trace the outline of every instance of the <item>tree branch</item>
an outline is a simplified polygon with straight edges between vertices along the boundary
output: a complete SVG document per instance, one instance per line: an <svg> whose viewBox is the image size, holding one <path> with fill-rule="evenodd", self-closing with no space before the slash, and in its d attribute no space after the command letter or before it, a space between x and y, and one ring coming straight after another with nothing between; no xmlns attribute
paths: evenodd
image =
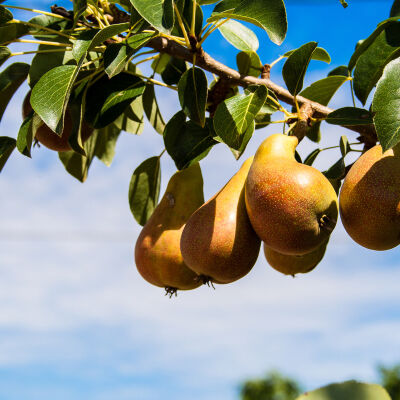
<svg viewBox="0 0 400 400"><path fill-rule="evenodd" d="M233 84L245 87L249 85L264 85L269 89L273 91L280 100L293 106L295 105L294 98L286 89L276 84L268 78L258 78L250 76L245 76L214 59L200 48L197 52L196 61L196 65L207 71L215 74ZM146 46L175 57L180 58L191 63L193 62L193 51L182 46L174 41L164 37L156 37L146 44ZM334 110L319 103L311 101L301 96L297 96L297 101L300 107L305 106L312 109L313 118L325 118ZM347 126L344 127L359 133L363 137L363 141L370 146L375 144L377 140L375 128L373 124L369 125Z"/></svg>

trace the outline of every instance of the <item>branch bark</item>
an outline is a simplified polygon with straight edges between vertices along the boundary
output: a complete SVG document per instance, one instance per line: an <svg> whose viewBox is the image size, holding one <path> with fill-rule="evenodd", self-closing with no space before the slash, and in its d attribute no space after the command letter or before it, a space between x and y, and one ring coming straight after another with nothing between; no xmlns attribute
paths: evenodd
<svg viewBox="0 0 400 400"><path fill-rule="evenodd" d="M196 65L207 71L213 73L235 85L245 87L252 84L259 85L264 85L269 89L273 91L280 100L293 106L295 105L294 98L289 91L273 82L268 78L259 78L241 75L238 71L230 68L216 60L200 48L196 53ZM182 46L174 41L164 37L156 37L146 44L146 46L175 57L180 58L191 63L193 62L193 51ZM316 118L325 118L333 109L307 99L301 96L297 96L297 101L300 107L312 108L312 116ZM370 125L347 126L345 127L360 134L367 145L371 146L375 144L377 140L375 128L372 124Z"/></svg>

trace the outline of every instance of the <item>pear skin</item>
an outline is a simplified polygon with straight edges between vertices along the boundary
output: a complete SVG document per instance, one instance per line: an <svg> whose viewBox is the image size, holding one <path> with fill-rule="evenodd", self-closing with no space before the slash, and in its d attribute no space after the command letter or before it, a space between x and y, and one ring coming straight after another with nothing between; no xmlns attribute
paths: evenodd
<svg viewBox="0 0 400 400"><path fill-rule="evenodd" d="M246 205L248 214L253 227L257 234L266 245L274 250L284 254L295 255L301 255L312 252L328 239L336 224L338 213L338 202L336 193L330 182L321 172L314 168L297 162L294 156L298 140L295 136L286 136L282 134L274 134L269 137L261 144L256 153L246 181Z"/></svg>
<svg viewBox="0 0 400 400"><path fill-rule="evenodd" d="M188 168L177 172L172 176L167 186L166 192L150 218L143 228L137 240L135 248L135 259L137 268L142 277L150 283L157 286L166 288L169 292L193 289L201 285L197 275L185 265L180 249L180 241L183 228L186 222L193 212L204 203L202 174L198 162Z"/></svg>
<svg viewBox="0 0 400 400"><path fill-rule="evenodd" d="M307 273L313 270L323 258L326 251L328 241L321 245L315 250L309 253L302 255L289 255L280 253L270 248L264 244L264 254L267 261L272 268L286 275L290 275L294 276L299 273Z"/></svg>
<svg viewBox="0 0 400 400"><path fill-rule="evenodd" d="M340 216L345 229L352 239L362 246L374 250L386 250L396 247L400 242L400 150L399 146L382 153L381 145L376 145L360 157L350 169L343 183L339 198Z"/></svg>
<svg viewBox="0 0 400 400"><path fill-rule="evenodd" d="M222 189L192 215L187 222L181 238L181 249L184 260L189 267L198 274L208 278L217 283L229 283L237 280L245 275L251 270L257 259L260 248L260 240L255 233L248 218L245 206L244 191L244 183L253 158L251 158L244 162L239 170Z"/></svg>

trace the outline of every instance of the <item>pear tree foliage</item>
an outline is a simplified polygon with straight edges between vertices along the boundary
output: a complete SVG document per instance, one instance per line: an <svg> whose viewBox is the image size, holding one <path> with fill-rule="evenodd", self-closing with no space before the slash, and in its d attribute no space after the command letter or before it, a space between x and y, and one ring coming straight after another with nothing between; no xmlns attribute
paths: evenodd
<svg viewBox="0 0 400 400"><path fill-rule="evenodd" d="M327 75L304 88L304 78L310 62L332 62L328 52L313 41L285 53L277 60L261 60L258 54L259 40L269 40L279 46L285 39L288 24L284 0L74 0L71 11L55 5L41 12L32 9L32 19L21 21L13 16L19 7L10 1L0 1L0 121L14 94L26 79L30 87L30 111L13 137L0 136L0 170L4 168L9 157L16 157L18 152L27 157L34 157L37 131L45 126L60 137L71 115L73 120L68 139L70 150L60 152L59 157L67 172L82 182L87 179L92 162L97 159L110 166L115 155L115 146L121 134L140 134L147 124L164 137L165 149L163 153L142 161L133 173L129 189L129 203L134 217L141 225L145 224L158 202L161 174L159 161L163 154L172 158L178 169L184 169L207 156L212 146L228 146L236 160L240 158L255 131L279 120L286 131L294 131L306 120L302 135L315 143L316 149L302 161L310 166L322 151L319 144L323 133L323 122L346 127L359 133L358 143L350 145L345 135L338 139L339 160L324 173L339 185L346 173L346 155L351 152L365 150L379 142L385 151L400 142L400 20L400 1L394 1L387 19L381 22L368 36L358 43L348 64L334 69ZM219 63L204 52L203 45L212 35L217 30L237 51L237 69L233 70ZM180 107L168 122L162 115L155 89L159 85L175 91ZM346 85L365 107L360 108L351 103L335 111L327 107L341 85ZM269 81L270 68L281 69L286 88ZM30 48L25 52L13 53L13 43L18 41ZM86 141L82 139L83 124L88 124L93 133ZM30 63L16 61L22 53L33 54ZM139 69L143 62L151 67L152 73L147 76ZM252 31L254 26L265 32L261 39ZM338 6L351 6L351 2L338 0Z"/></svg>

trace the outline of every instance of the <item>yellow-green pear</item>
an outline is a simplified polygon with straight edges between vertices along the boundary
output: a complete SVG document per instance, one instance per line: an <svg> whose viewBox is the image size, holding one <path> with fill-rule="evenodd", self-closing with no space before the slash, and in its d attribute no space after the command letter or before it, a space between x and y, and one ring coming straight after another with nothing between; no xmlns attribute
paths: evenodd
<svg viewBox="0 0 400 400"><path fill-rule="evenodd" d="M172 176L167 186L166 192L150 218L143 228L137 240L135 248L135 259L137 268L142 277L152 284L161 287L165 287L170 293L179 289L184 290L193 289L201 285L197 275L187 267L183 260L180 248L180 241L183 228L186 222L193 212L204 203L203 190L203 181L200 166L196 163L188 168L177 172Z"/></svg>
<svg viewBox="0 0 400 400"><path fill-rule="evenodd" d="M261 144L256 153L246 181L246 205L249 217L253 227L257 234L266 245L274 250L284 254L299 255L309 253L317 248L328 239L337 222L338 210L338 202L336 192L327 178L318 170L310 166L297 162L295 158L295 150L299 140L294 136L288 136L281 134L274 134L269 137Z"/></svg>
<svg viewBox="0 0 400 400"><path fill-rule="evenodd" d="M260 240L255 233L248 218L245 206L244 193L244 183L253 158L251 158L244 162L239 170L222 189L201 207L189 218L183 231L181 242L181 251L186 264L196 273L217 283L230 283L242 277L248 273L256 262L260 247Z"/></svg>
<svg viewBox="0 0 400 400"><path fill-rule="evenodd" d="M322 244L316 249L309 253L302 255L289 255L277 252L264 244L264 253L267 261L272 268L286 275L291 275L293 276L299 273L308 273L316 267L323 258L326 251L328 241Z"/></svg>
<svg viewBox="0 0 400 400"><path fill-rule="evenodd" d="M350 169L343 183L339 198L340 214L343 225L348 234L359 244L369 249L378 250L386 250L397 246L400 242L400 145L383 153L381 145L376 145L360 157Z"/></svg>

